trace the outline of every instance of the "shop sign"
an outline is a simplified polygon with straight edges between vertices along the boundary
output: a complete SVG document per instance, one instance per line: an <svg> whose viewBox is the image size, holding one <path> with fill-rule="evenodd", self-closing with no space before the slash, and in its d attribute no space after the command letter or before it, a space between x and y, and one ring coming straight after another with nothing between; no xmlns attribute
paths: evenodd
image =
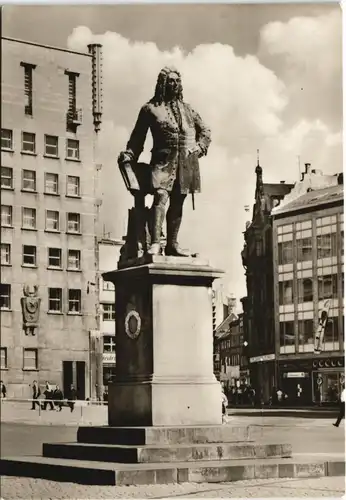
<svg viewBox="0 0 346 500"><path fill-rule="evenodd" d="M309 374L304 372L287 372L286 375L287 378L305 378L309 376Z"/></svg>
<svg viewBox="0 0 346 500"><path fill-rule="evenodd" d="M269 361L275 360L275 354L266 354L264 355L253 357L250 358L250 363L256 363L260 362Z"/></svg>
<svg viewBox="0 0 346 500"><path fill-rule="evenodd" d="M104 352L103 355L103 363L115 364L115 352Z"/></svg>

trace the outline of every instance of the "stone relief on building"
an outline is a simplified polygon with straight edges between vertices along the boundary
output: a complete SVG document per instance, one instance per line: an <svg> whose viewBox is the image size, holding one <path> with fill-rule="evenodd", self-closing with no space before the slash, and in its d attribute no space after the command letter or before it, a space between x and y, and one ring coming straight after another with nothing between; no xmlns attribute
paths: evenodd
<svg viewBox="0 0 346 500"><path fill-rule="evenodd" d="M187 194L191 193L194 208L194 194L200 191L200 181L199 158L206 156L210 142L210 132L198 114L183 99L180 73L175 68L162 68L158 76L154 97L140 109L138 118L127 145L126 151L120 153L118 162L126 187L134 197L134 207L129 211L128 229L126 241L121 253L120 262L140 257L147 253L153 255L163 254L173 256L190 256L191 252L183 251L178 244L178 235L182 219L183 207ZM153 147L150 165L137 162L143 150L148 129L153 136ZM145 198L146 194L152 194L154 198L150 209L145 206ZM165 215L167 224L166 245L163 244L163 226ZM166 215L168 201L169 207Z"/></svg>
<svg viewBox="0 0 346 500"><path fill-rule="evenodd" d="M24 297L21 298L21 303L23 319L23 329L26 335L35 335L35 331L38 327L39 323L40 306L41 302L41 298L38 297L38 285L24 285L23 290Z"/></svg>

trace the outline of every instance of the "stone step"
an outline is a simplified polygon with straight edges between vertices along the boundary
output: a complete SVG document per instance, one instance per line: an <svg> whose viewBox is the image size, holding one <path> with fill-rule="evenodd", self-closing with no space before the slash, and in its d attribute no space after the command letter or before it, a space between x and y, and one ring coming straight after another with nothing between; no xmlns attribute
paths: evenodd
<svg viewBox="0 0 346 500"><path fill-rule="evenodd" d="M283 458L288 458L292 456L292 447L287 444L264 444L258 445L246 443L239 444L219 443L207 444L181 445L149 445L142 447L138 446L103 444L69 443L43 443L43 456L47 457L69 459L113 462L130 463L192 462L196 461L214 460L228 460L254 458L260 459L276 457Z"/></svg>
<svg viewBox="0 0 346 500"><path fill-rule="evenodd" d="M77 441L81 443L115 444L120 445L145 445L158 444L162 445L183 444L208 443L228 443L249 441L250 429L248 426L235 427L227 425L204 426L160 427L113 427L107 425L103 426L82 426L78 428L77 437Z"/></svg>
<svg viewBox="0 0 346 500"><path fill-rule="evenodd" d="M312 457L308 457L304 460L295 458L279 459L227 461L222 462L216 461L183 463L143 464L120 464L101 462L80 461L43 457L26 456L22 457L1 458L0 463L0 476L14 476L38 478L64 482L71 482L83 484L126 485L163 484L189 482L228 482L248 479L279 478L301 478L345 475L345 463L343 459L330 457L329 460L317 460Z"/></svg>

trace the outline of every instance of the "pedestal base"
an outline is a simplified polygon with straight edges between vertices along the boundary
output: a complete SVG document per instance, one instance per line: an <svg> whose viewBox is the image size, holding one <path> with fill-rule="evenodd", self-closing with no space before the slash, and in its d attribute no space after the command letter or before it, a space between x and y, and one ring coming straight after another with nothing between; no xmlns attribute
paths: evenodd
<svg viewBox="0 0 346 500"><path fill-rule="evenodd" d="M221 276L221 272L200 261L189 258L163 257L151 257L151 262L141 265L108 273L103 277L114 282L116 290L116 336L117 352L115 381L109 385L108 407L109 426L171 426L194 425L217 425L222 423L221 398L221 388L213 373L212 283L214 279Z"/></svg>

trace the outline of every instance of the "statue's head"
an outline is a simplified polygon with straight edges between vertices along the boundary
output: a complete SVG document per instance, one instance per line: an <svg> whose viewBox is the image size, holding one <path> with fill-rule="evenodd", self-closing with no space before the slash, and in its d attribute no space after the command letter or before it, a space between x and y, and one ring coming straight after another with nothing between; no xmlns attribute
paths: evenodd
<svg viewBox="0 0 346 500"><path fill-rule="evenodd" d="M23 286L23 292L26 297L30 297L36 296L38 291L38 287L37 285L27 284Z"/></svg>
<svg viewBox="0 0 346 500"><path fill-rule="evenodd" d="M176 99L182 100L183 98L181 78L180 72L173 67L164 67L159 73L155 90L155 95L153 99L156 103L160 104L163 102L167 102Z"/></svg>

